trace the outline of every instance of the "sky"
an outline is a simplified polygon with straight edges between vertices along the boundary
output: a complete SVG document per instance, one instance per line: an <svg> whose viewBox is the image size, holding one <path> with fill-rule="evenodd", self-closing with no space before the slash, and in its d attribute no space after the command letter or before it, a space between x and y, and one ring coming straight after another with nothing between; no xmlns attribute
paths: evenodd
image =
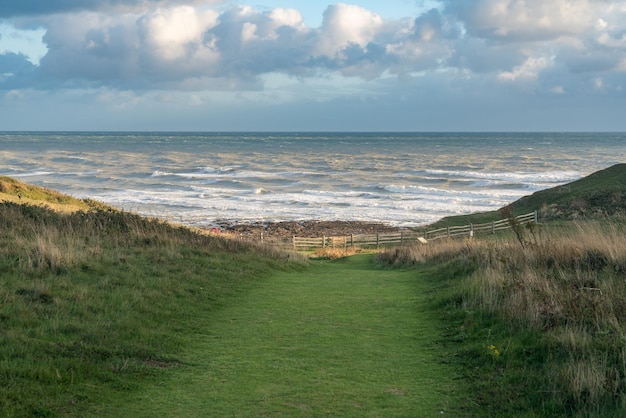
<svg viewBox="0 0 626 418"><path fill-rule="evenodd" d="M626 131L626 3L622 0L412 0L358 1L334 3L314 0L257 0L241 1L201 0L0 0L0 130L153 131Z"/></svg>

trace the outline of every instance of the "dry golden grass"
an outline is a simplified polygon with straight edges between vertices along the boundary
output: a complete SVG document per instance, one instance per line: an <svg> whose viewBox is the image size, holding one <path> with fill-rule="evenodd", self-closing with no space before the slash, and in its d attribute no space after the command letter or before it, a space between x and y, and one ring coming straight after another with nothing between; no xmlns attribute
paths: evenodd
<svg viewBox="0 0 626 418"><path fill-rule="evenodd" d="M428 245L419 244L408 246L397 247L379 254L379 259L387 264L398 265L409 265L435 261L447 261L453 259L457 259L462 256L474 257L479 253L479 248L486 248L487 244L486 241L478 240L464 239L443 239L436 241L430 241Z"/></svg>
<svg viewBox="0 0 626 418"><path fill-rule="evenodd" d="M4 193L0 193L0 202L7 202L19 204L23 204L41 206L55 211L61 213L69 213L91 209L88 205L78 202L74 204L68 203L59 203L42 201L38 199L31 199L27 197L21 197L14 195Z"/></svg>
<svg viewBox="0 0 626 418"><path fill-rule="evenodd" d="M93 201L77 199L52 190L36 186L29 185L8 177L0 176L0 202L7 202L30 205L40 206L62 213L70 213L83 210L90 210L103 205Z"/></svg>
<svg viewBox="0 0 626 418"><path fill-rule="evenodd" d="M337 259L361 253L363 251L357 247L348 247L346 248L321 248L314 251L311 256L315 258L324 259L331 259L329 260Z"/></svg>

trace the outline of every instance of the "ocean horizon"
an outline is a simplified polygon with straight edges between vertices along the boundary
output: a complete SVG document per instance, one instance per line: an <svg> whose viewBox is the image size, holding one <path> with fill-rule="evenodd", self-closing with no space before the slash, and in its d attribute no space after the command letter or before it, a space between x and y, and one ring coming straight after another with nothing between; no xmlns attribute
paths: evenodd
<svg viewBox="0 0 626 418"><path fill-rule="evenodd" d="M76 197L94 199L124 210L199 227L210 227L223 223L247 223L284 221L339 220L378 222L396 226L415 226L433 223L443 217L497 209L533 192L573 181L599 170L621 162L626 154L626 133L613 132L262 132L0 132L0 175L13 177L28 183L55 189Z"/></svg>

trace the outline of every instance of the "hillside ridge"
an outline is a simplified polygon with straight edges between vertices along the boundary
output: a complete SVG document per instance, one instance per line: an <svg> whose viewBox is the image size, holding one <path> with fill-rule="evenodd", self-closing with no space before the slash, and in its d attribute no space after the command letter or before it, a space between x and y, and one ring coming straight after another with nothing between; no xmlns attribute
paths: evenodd
<svg viewBox="0 0 626 418"><path fill-rule="evenodd" d="M510 204L515 215L519 215L535 211L539 211L539 218L544 221L553 220L568 220L601 216L612 216L626 213L626 163L619 163L569 183L538 191L530 195L525 196ZM477 224L501 219L500 211L502 209L457 216L445 217L430 227L440 227L473 223Z"/></svg>

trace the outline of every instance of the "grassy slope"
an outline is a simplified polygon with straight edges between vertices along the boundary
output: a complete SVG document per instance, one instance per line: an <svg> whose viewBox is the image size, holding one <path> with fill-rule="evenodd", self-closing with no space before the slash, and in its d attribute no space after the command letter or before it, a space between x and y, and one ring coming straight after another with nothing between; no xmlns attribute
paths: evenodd
<svg viewBox="0 0 626 418"><path fill-rule="evenodd" d="M447 291L440 292L442 316L447 325L446 345L456 350L455 361L465 372L465 377L470 383L473 412L475 416L626 417L626 382L624 378L626 359L626 332L622 319L626 317L626 294L624 285L626 252L623 223L617 222L581 222L544 231L536 244L523 249L511 238L499 237L497 242L453 242L438 255L426 256L427 267Z"/></svg>
<svg viewBox="0 0 626 418"><path fill-rule="evenodd" d="M449 369L440 362L438 322L423 304L431 290L427 284L415 281L415 271L377 271L368 257L313 266L309 269L288 254L214 236L201 236L191 231L78 200L3 178L0 215L0 412L10 416L127 415L129 411L142 416L190 413L201 417L218 407L227 414L261 411L291 415L332 411L404 416L407 411L454 411L460 383L452 380Z"/></svg>
<svg viewBox="0 0 626 418"><path fill-rule="evenodd" d="M139 388L147 382L156 383L164 371L182 366L181 347L200 330L196 319L220 307L226 298L240 293L279 270L302 268L301 264L291 263L285 254L213 236L202 236L185 229L110 210L94 210L87 212L57 213L42 207L0 202L0 387L0 411L7 416L82 416L93 406Z"/></svg>
<svg viewBox="0 0 626 418"><path fill-rule="evenodd" d="M276 274L220 311L196 319L203 328L188 346L183 358L185 365L165 374L160 384L143 388L121 402L113 400L95 411L98 415L117 416L121 413L137 416L205 416L208 410L215 416L383 416L388 417L462 415L458 402L462 388L451 367L442 363L440 327L428 304L435 284L416 279L416 270L382 270L373 264L371 255L362 255L330 262L316 262L304 272Z"/></svg>
<svg viewBox="0 0 626 418"><path fill-rule="evenodd" d="M43 206L47 208L62 212L73 212L81 210L103 209L107 206L94 201L77 199L50 189L29 185L8 177L0 176L0 202L8 202Z"/></svg>
<svg viewBox="0 0 626 418"><path fill-rule="evenodd" d="M531 195L523 197L512 204L516 215L528 213L536 210L540 211L541 219L568 219L601 213L610 215L624 211L626 207L626 164L617 164L566 185L556 187L536 192ZM433 225L434 228L456 225L478 224L501 219L499 211L486 212L445 218Z"/></svg>

